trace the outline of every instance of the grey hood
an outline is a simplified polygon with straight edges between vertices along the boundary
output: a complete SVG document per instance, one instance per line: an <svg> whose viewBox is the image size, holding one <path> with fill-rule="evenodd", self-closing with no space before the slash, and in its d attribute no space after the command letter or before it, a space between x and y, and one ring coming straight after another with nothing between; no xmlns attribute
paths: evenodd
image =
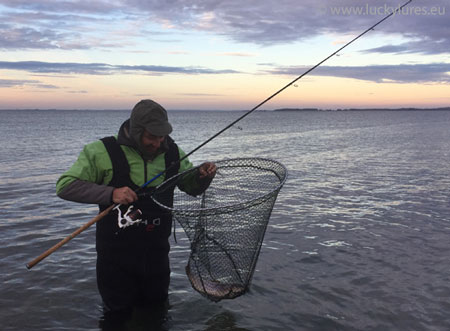
<svg viewBox="0 0 450 331"><path fill-rule="evenodd" d="M128 119L120 127L117 140L119 144L131 147L135 149L147 160L153 159L156 155L147 155L146 150L140 147L140 138L143 132L144 132L144 128L140 129L135 129L135 132L133 136L130 133L130 119ZM157 154L165 152L169 149L168 144L171 139L169 136L166 136L165 140L163 141Z"/></svg>

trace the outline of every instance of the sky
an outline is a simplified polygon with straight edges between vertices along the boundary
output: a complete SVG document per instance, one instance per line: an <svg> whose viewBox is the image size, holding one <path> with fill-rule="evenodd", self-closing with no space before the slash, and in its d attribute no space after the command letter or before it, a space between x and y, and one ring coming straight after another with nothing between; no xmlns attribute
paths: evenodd
<svg viewBox="0 0 450 331"><path fill-rule="evenodd" d="M0 109L38 108L43 109L130 109L141 99L153 99L168 109L245 110L252 108L302 74L406 2L394 0L201 0L197 1L181 0L79 0L0 0ZM450 106L450 3L446 0L415 0L262 106L263 109L288 108L318 108L323 109L384 107L389 108L412 107L430 108Z"/></svg>

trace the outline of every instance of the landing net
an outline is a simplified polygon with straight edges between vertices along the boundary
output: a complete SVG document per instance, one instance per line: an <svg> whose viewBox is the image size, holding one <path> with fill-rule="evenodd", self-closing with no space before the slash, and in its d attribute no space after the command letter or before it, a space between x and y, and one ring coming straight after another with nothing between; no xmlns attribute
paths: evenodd
<svg viewBox="0 0 450 331"><path fill-rule="evenodd" d="M283 165L273 160L257 158L241 158L216 162L217 170L216 176L205 190L196 196L189 195L176 188L174 194L174 204L172 208L158 202L157 196L177 186L182 189L184 185L198 175L198 167L172 177L156 188L153 200L163 208L171 212L175 220L180 223L191 243L191 252L186 269L186 273L194 289L211 300L232 299L247 292L254 272L268 222L279 191L285 182L287 171Z"/></svg>

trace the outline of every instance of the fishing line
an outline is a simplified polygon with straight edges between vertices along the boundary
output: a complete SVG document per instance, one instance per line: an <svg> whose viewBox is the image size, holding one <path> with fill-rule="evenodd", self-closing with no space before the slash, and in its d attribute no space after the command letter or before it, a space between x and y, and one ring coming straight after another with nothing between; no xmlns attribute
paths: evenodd
<svg viewBox="0 0 450 331"><path fill-rule="evenodd" d="M307 75L315 69L331 58L336 55L345 48L360 38L380 24L403 9L403 8L413 1L409 0L401 6L397 8L389 14L351 40L346 44L297 77L280 89L248 111L234 121L195 148L176 162L174 162L163 171L145 183L135 191L137 193L164 174L170 169L177 165L211 141L243 119L258 109L263 105ZM46 257L58 249L79 234L103 218L115 207L120 204L113 204L109 207L61 241L46 251L26 265L28 269L30 269Z"/></svg>

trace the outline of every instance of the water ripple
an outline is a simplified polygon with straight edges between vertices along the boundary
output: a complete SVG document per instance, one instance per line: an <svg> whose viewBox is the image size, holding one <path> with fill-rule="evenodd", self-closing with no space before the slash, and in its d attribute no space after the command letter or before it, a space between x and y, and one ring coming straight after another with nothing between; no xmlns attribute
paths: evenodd
<svg viewBox="0 0 450 331"><path fill-rule="evenodd" d="M172 237L170 303L167 326L171 330L449 330L450 284L449 280L450 190L450 112L392 112L280 113L262 112L241 123L243 130L229 131L191 158L196 162L242 156L273 157L287 166L290 174L273 210L249 293L237 299L216 304L208 301L192 289L184 271L190 252L190 245L180 226L176 228L177 243ZM95 279L95 228L90 228L30 271L26 270L25 264L95 216L98 207L71 203L55 197L55 181L75 160L83 144L108 135L128 116L127 112L106 112L42 111L38 113L22 112L0 112L0 133L17 138L18 146L12 146L7 138L0 140L0 205L3 217L0 221L0 273L0 322L3 330L96 330L102 314ZM221 124L235 118L236 113L213 113L173 112L174 137L183 149L189 150L222 128Z"/></svg>

